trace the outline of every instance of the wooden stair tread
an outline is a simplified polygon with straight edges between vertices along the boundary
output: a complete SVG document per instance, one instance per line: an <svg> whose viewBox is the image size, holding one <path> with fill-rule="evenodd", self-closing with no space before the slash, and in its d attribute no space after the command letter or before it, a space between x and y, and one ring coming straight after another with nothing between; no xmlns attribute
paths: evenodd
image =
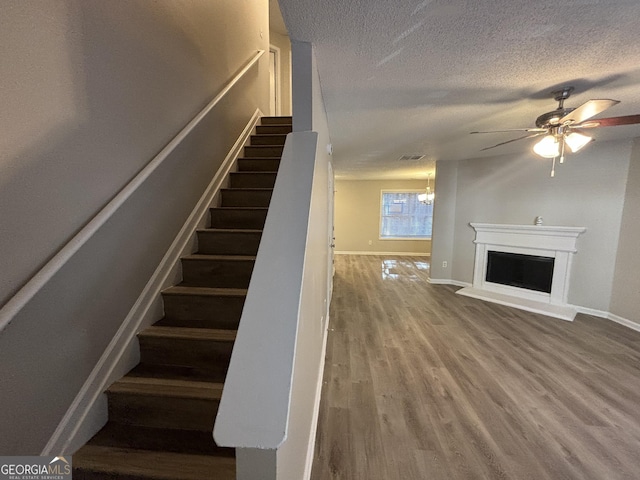
<svg viewBox="0 0 640 480"><path fill-rule="evenodd" d="M151 326L140 332L139 335L158 338L169 338L195 340L220 341L231 342L235 341L236 335L236 330L197 328L184 327L162 326Z"/></svg>
<svg viewBox="0 0 640 480"><path fill-rule="evenodd" d="M219 383L224 383L226 372L189 366L171 365L160 365L140 363L129 372L126 376L139 377L146 377L161 378L181 380L192 380Z"/></svg>
<svg viewBox="0 0 640 480"><path fill-rule="evenodd" d="M103 472L110 474L115 478L130 476L137 478L145 478L163 480L173 480L177 479L192 480L201 480L207 478L214 478L222 480L235 480L235 458L227 456L199 455L167 452L160 452L92 445L87 445L73 455L74 469Z"/></svg>
<svg viewBox="0 0 640 480"><path fill-rule="evenodd" d="M211 433L211 428L201 429L160 428L156 427L123 424L110 421L87 443L91 445L106 446L114 448L138 449L149 451L158 451L191 454L201 454L234 457L236 449L218 446L213 439Z"/></svg>
<svg viewBox="0 0 640 480"><path fill-rule="evenodd" d="M176 398L193 398L209 400L220 400L223 388L223 383L167 378L132 376L127 375L122 378L111 385L107 390L108 393L119 394L146 395Z"/></svg>
<svg viewBox="0 0 640 480"><path fill-rule="evenodd" d="M255 261L257 256L239 255L226 255L204 254L191 254L183 257L182 256L182 260L208 260L217 261L221 260L228 261ZM228 231L231 229L222 229Z"/></svg>
<svg viewBox="0 0 640 480"><path fill-rule="evenodd" d="M183 286L177 285L165 289L162 293L166 295L185 295L208 296L246 296L248 289L228 288L199 287L191 286Z"/></svg>

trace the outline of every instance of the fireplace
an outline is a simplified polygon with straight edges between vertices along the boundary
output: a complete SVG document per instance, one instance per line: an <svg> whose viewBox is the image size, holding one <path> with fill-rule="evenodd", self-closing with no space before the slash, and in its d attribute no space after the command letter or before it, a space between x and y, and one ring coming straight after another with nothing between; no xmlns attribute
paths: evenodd
<svg viewBox="0 0 640 480"><path fill-rule="evenodd" d="M485 224L471 223L476 232L476 251L472 286L463 288L456 293L568 320L573 320L577 311L567 301L570 282L570 275L573 256L577 252L576 245L578 236L587 229L580 227Z"/></svg>

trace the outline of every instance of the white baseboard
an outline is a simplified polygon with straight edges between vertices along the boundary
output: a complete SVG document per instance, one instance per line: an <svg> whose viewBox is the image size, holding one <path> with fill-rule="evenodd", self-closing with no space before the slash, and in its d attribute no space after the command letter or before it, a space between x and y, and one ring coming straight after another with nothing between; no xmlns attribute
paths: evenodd
<svg viewBox="0 0 640 480"><path fill-rule="evenodd" d="M430 257L431 255L430 253L418 252L381 252L359 251L334 251L334 254L339 255L361 255L384 256L417 256Z"/></svg>
<svg viewBox="0 0 640 480"><path fill-rule="evenodd" d="M633 330L640 332L640 323L619 316L609 312L578 306L574 306L580 314L581 313L598 317L607 319L627 327Z"/></svg>
<svg viewBox="0 0 640 480"><path fill-rule="evenodd" d="M205 225L209 209L229 172L249 139L261 115L261 110L257 110L231 149L207 188L171 245L160 263L93 370L87 379L43 450L41 454L47 456L73 453L94 435L107 421L106 397L103 393L108 386L125 374L139 362L138 344L135 340L138 332L162 317L162 302L160 292L164 289L179 282L181 277L180 257L192 252L194 244L194 232Z"/></svg>
<svg viewBox="0 0 640 480"><path fill-rule="evenodd" d="M575 308L578 313L582 313L588 315L594 316L607 319L609 318L609 312L604 311L576 305L570 305L574 308Z"/></svg>
<svg viewBox="0 0 640 480"><path fill-rule="evenodd" d="M429 276L427 280L429 284L440 285L452 285L462 287L471 287L472 285L471 283L465 282L449 279L435 279L430 277Z"/></svg>
<svg viewBox="0 0 640 480"><path fill-rule="evenodd" d="M325 323L324 334L321 353L321 361L319 367L318 378L318 382L316 387L315 402L314 402L310 441L308 447L304 475L303 480L309 480L311 476L314 457L320 406L323 382L323 378L326 355L326 349L329 325L329 317L327 314L327 319Z"/></svg>
<svg viewBox="0 0 640 480"><path fill-rule="evenodd" d="M636 331L640 332L640 323L627 319L611 313L609 313L607 317L610 320L620 324Z"/></svg>

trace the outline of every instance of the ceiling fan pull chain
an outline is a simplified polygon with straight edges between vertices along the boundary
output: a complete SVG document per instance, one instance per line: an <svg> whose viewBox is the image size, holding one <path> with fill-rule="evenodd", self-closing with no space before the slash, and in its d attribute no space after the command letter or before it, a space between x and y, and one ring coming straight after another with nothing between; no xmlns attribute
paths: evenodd
<svg viewBox="0 0 640 480"><path fill-rule="evenodd" d="M550 177L555 177L555 170L556 158L558 157L554 157L552 161L552 168L551 172Z"/></svg>
<svg viewBox="0 0 640 480"><path fill-rule="evenodd" d="M565 144L564 137L563 135L560 139L561 144L560 146L561 150L560 157L560 164L562 164L564 163L565 155ZM555 157L554 160L555 162Z"/></svg>

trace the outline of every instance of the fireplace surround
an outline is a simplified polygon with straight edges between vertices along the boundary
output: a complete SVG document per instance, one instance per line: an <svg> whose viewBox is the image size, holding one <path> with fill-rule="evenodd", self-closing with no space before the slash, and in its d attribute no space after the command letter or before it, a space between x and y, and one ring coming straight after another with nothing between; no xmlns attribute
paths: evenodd
<svg viewBox="0 0 640 480"><path fill-rule="evenodd" d="M576 245L578 236L587 230L583 227L528 225L515 225L471 223L476 233L474 242L476 246L473 281L472 286L457 290L458 294L506 305L566 320L573 320L577 311L567 303L572 260L577 250ZM487 266L495 263L497 258L498 264L498 276L487 276ZM550 273L550 279L542 278ZM528 261L539 262L539 266ZM516 272L508 272L511 267Z"/></svg>

